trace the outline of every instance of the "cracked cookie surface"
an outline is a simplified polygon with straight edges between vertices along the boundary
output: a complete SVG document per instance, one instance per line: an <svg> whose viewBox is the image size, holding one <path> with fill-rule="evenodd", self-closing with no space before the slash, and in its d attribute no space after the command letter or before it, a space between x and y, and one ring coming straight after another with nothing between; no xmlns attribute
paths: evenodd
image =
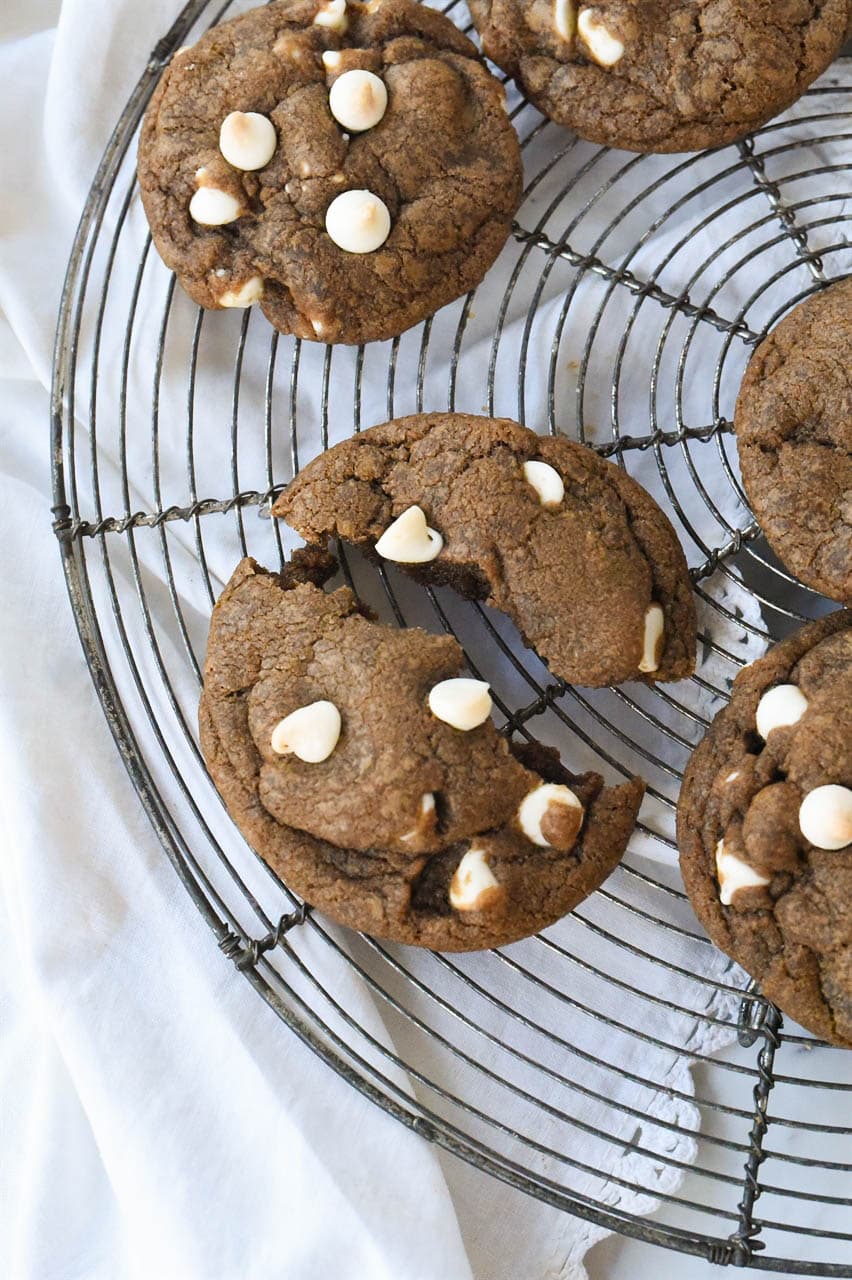
<svg viewBox="0 0 852 1280"><path fill-rule="evenodd" d="M503 87L485 68L473 44L443 15L410 0L374 0L367 5L336 0L280 0L213 28L197 44L177 53L163 73L143 122L137 161L142 198L157 249L189 295L203 307L244 306L256 300L277 330L317 341L356 343L395 336L478 284L503 246L522 192L519 142L505 112ZM331 87L351 72L369 72L386 101L364 115L363 74L338 114L366 125L357 133L332 115ZM379 221L365 239L362 221L372 213ZM241 131L219 132L233 112ZM268 159L262 143L268 136L274 149Z"/></svg>
<svg viewBox="0 0 852 1280"><path fill-rule="evenodd" d="M527 96L542 112L593 142L643 152L675 152L720 146L745 135L793 103L836 56L845 38L848 18L847 0L617 0L591 5L565 0L470 0L469 8L487 56L517 79Z"/></svg>
<svg viewBox="0 0 852 1280"><path fill-rule="evenodd" d="M678 805L678 840L684 881L695 912L713 941L760 983L763 993L803 1026L833 1043L852 1048L852 612L839 611L794 633L737 676L729 706L718 715L692 757L685 775Z"/></svg>
<svg viewBox="0 0 852 1280"><path fill-rule="evenodd" d="M439 684L458 680L464 653L453 638L385 626L370 619L348 589L322 590L335 562L316 549L297 553L280 575L268 573L250 559L240 563L213 611L199 715L202 749L212 777L239 829L288 886L338 922L382 937L441 950L469 950L510 942L552 924L594 890L621 859L645 788L639 779L608 789L597 774L572 775L561 766L555 752L536 745L510 746L488 718L462 730L434 714L428 694ZM276 732L293 714L321 703L337 708L339 733L325 741L321 760Z"/></svg>
<svg viewBox="0 0 852 1280"><path fill-rule="evenodd" d="M370 428L312 460L275 503L272 514L288 521L308 543L323 544L333 536L357 543L382 558L388 529L414 507L422 510L436 541L427 562L402 565L423 581L448 584L507 613L554 674L573 684L603 686L632 679L675 680L691 674L695 660L696 624L691 584L684 555L670 522L648 493L620 468L598 457L592 450L562 437L540 436L510 420L439 412L408 417Z"/></svg>
<svg viewBox="0 0 852 1280"><path fill-rule="evenodd" d="M742 476L750 504L771 546L792 572L806 584L846 604L852 604L852 276L822 290L794 308L757 348L748 366L737 401L735 423Z"/></svg>

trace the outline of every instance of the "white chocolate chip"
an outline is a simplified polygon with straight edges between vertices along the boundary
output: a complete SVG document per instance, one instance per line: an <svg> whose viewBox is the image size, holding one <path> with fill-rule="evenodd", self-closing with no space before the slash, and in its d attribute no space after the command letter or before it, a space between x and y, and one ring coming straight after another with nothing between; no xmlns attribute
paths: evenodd
<svg viewBox="0 0 852 1280"><path fill-rule="evenodd" d="M327 209L325 221L326 230L333 242L346 252L361 254L373 252L385 242L390 231L390 215L386 205L379 197L366 190L351 190L342 193L333 199Z"/></svg>
<svg viewBox="0 0 852 1280"><path fill-rule="evenodd" d="M335 79L329 92L329 107L332 115L343 127L354 132L361 132L371 128L380 122L386 111L388 98L386 86L381 78L368 70L354 69L345 72Z"/></svg>
<svg viewBox="0 0 852 1280"><path fill-rule="evenodd" d="M221 124L219 136L219 149L225 160L235 168L245 171L259 170L268 164L275 152L277 141L274 125L267 117L259 113L234 111L227 115Z"/></svg>
<svg viewBox="0 0 852 1280"><path fill-rule="evenodd" d="M330 756L338 742L341 730L341 716L336 706L328 700L320 700L296 709L277 724L271 735L271 748L278 754L293 754L308 764L322 762Z"/></svg>
<svg viewBox="0 0 852 1280"><path fill-rule="evenodd" d="M413 504L391 523L376 543L375 549L383 558L400 563L424 563L435 559L439 554L443 546L443 539L440 534L427 526L425 514L419 506Z"/></svg>
<svg viewBox="0 0 852 1280"><path fill-rule="evenodd" d="M658 669L663 647L664 633L664 615L662 607L656 603L652 603L646 610L644 620L642 657L638 665L638 671L645 673L651 673Z"/></svg>
<svg viewBox="0 0 852 1280"><path fill-rule="evenodd" d="M543 835L541 824L549 808L554 805L582 812L581 802L570 788L561 784L543 783L532 790L525 796L518 809L518 823L524 835L535 844L542 847L551 847L549 840Z"/></svg>
<svg viewBox="0 0 852 1280"><path fill-rule="evenodd" d="M763 876L738 857L725 851L724 841L720 839L716 846L715 857L719 888L720 903L726 906L731 905L734 896L740 889L765 886L770 883L769 878Z"/></svg>
<svg viewBox="0 0 852 1280"><path fill-rule="evenodd" d="M189 213L193 220L201 225L216 226L227 224L239 218L243 211L239 201L231 194L211 186L202 186L193 195L189 205Z"/></svg>
<svg viewBox="0 0 852 1280"><path fill-rule="evenodd" d="M322 337L326 331L326 326L322 320L318 319L312 319L311 323L314 331L317 337Z"/></svg>
<svg viewBox="0 0 852 1280"><path fill-rule="evenodd" d="M432 688L428 697L428 708L438 719L461 731L469 731L483 724L489 717L492 706L488 683L471 678L461 677L442 681Z"/></svg>
<svg viewBox="0 0 852 1280"><path fill-rule="evenodd" d="M335 69L342 63L342 55L339 51L327 50L321 54L323 65L328 69Z"/></svg>
<svg viewBox="0 0 852 1280"><path fill-rule="evenodd" d="M576 26L576 12L573 0L555 0L553 8L553 22L556 32L563 40L568 41L572 39Z"/></svg>
<svg viewBox="0 0 852 1280"><path fill-rule="evenodd" d="M590 57L601 66L610 67L619 61L625 52L623 42L609 31L597 10L593 8L585 8L580 10L577 20L578 34L586 46Z"/></svg>
<svg viewBox="0 0 852 1280"><path fill-rule="evenodd" d="M454 874L450 885L449 896L450 903L455 910L464 911L481 909L488 905L499 885L486 859L485 851L472 846L463 856Z"/></svg>
<svg viewBox="0 0 852 1280"><path fill-rule="evenodd" d="M564 484L560 475L551 465L541 461L534 460L525 462L523 466L523 474L526 481L538 494L541 504L547 507L557 506L562 502L564 495Z"/></svg>
<svg viewBox="0 0 852 1280"><path fill-rule="evenodd" d="M348 22L346 11L346 0L326 0L316 14L313 20L315 24L323 26L342 34L347 30Z"/></svg>
<svg viewBox="0 0 852 1280"><path fill-rule="evenodd" d="M426 792L421 798L416 826L399 838L404 842L409 842L416 839L422 835L424 827L431 824L432 816L435 812L435 801L433 792Z"/></svg>
<svg viewBox="0 0 852 1280"><path fill-rule="evenodd" d="M804 837L812 846L829 851L836 851L852 843L852 789L836 784L828 784L816 788L805 796L799 809L799 826Z"/></svg>
<svg viewBox="0 0 852 1280"><path fill-rule="evenodd" d="M256 275L249 278L236 288L223 292L217 300L219 306L227 308L245 308L260 300L263 293L264 283L262 276Z"/></svg>
<svg viewBox="0 0 852 1280"><path fill-rule="evenodd" d="M736 780L740 775L740 770L735 769L726 776L724 780L725 783L730 783Z"/></svg>
<svg viewBox="0 0 852 1280"><path fill-rule="evenodd" d="M759 734L765 741L773 729L794 724L803 716L808 706L808 700L798 687L792 684L781 684L768 689L760 698L756 711L756 727Z"/></svg>

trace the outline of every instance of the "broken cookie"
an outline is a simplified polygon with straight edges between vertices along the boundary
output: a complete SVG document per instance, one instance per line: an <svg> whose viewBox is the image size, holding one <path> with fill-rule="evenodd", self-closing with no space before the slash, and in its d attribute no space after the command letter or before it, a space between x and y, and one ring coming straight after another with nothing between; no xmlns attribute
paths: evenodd
<svg viewBox="0 0 852 1280"><path fill-rule="evenodd" d="M554 674L576 685L605 686L632 679L677 680L694 671L697 624L686 560L670 522L648 493L623 470L564 437L542 437L510 420L441 413L416 415L371 428L323 453L308 465L277 500L272 513L291 524L309 544L323 544L335 536L361 545L379 558L398 563L423 581L447 584L506 613Z"/></svg>
<svg viewBox="0 0 852 1280"><path fill-rule="evenodd" d="M332 558L311 550L297 553L280 574L268 573L251 560L241 562L212 613L200 710L201 744L212 777L240 831L290 888L340 923L381 937L440 950L469 950L509 943L552 924L595 889L620 861L644 792L640 779L609 789L597 774L571 775L549 748L513 745L498 733L489 715L491 703L486 684L460 675L464 654L454 638L381 625L365 613L347 587L328 592L321 585L334 570Z"/></svg>

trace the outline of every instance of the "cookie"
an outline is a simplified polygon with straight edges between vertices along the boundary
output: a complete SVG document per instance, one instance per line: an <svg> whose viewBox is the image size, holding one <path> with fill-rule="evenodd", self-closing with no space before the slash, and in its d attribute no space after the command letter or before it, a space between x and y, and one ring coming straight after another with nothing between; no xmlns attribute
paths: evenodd
<svg viewBox="0 0 852 1280"><path fill-rule="evenodd" d="M852 611L839 611L794 633L738 675L729 705L718 715L692 757L685 775L678 805L678 840L683 878L695 912L714 942L760 983L763 994L799 1023L832 1043L852 1048Z"/></svg>
<svg viewBox="0 0 852 1280"><path fill-rule="evenodd" d="M278 0L211 29L196 45L178 52L164 72L142 124L137 173L154 244L187 293L204 308L245 307L256 301L279 332L326 342L358 343L395 336L478 284L505 242L521 193L520 147L505 110L503 86L488 72L471 42L445 16L412 0Z"/></svg>
<svg viewBox="0 0 852 1280"><path fill-rule="evenodd" d="M645 789L639 779L608 789L597 774L571 775L550 748L510 745L492 724L489 686L462 676L463 652L454 638L385 626L373 620L347 588L326 592L321 585L336 567L329 556L310 550L296 553L280 575L266 572L250 559L241 562L213 610L199 713L202 749L212 777L238 827L260 855L293 891L340 923L387 939L447 951L478 949L515 941L556 921L596 888L621 859Z"/></svg>
<svg viewBox="0 0 852 1280"><path fill-rule="evenodd" d="M369 554L396 562L425 582L450 585L467 597L484 601L509 614L529 644L558 676L571 683L600 687L632 679L673 680L688 676L694 669L696 634L694 604L685 557L669 521L648 494L621 469L567 438L542 437L510 420L438 412L402 418L360 433L314 459L276 501L272 514L288 521L309 544L324 544L334 536L363 545Z"/></svg>
<svg viewBox="0 0 852 1280"><path fill-rule="evenodd" d="M852 277L848 277L815 294L792 310L757 348L746 371L735 410L735 425L743 483L753 510L769 542L786 566L804 583L843 603L852 604L852 339Z"/></svg>
<svg viewBox="0 0 852 1280"><path fill-rule="evenodd" d="M838 53L846 34L848 0L616 0L591 6L569 0L469 0L469 8L487 56L517 79L527 97L547 116L593 142L640 152L691 151L730 143L755 129L793 103Z"/></svg>

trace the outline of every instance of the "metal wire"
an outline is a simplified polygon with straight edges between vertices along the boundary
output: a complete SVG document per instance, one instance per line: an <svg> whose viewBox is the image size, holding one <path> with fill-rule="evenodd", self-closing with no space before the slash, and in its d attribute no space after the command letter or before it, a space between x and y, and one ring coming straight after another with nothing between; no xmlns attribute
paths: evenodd
<svg viewBox="0 0 852 1280"><path fill-rule="evenodd" d="M281 338L248 311L231 326L190 307L151 249L133 177L134 135L161 68L174 50L231 7L191 0L156 47L112 135L87 200L68 266L57 331L52 402L54 524L82 646L119 750L163 846L226 956L291 1029L353 1086L429 1140L527 1193L603 1226L725 1265L850 1276L848 1057L781 1029L780 1015L733 965L720 970L665 862L681 769L753 642L777 636L825 607L770 555L746 506L731 445L733 397L752 346L796 301L849 270L847 59L789 113L736 147L684 157L633 157L580 143L513 96L510 106L525 156L526 192L510 245L491 275L504 289L489 323L476 316L481 289L398 340L353 352ZM669 511L687 548L701 613L703 659L694 680L668 689L579 692L554 679L489 610L416 588L341 552L343 579L402 626L422 615L463 642L472 671L503 670L495 698L506 733L550 739L617 779L641 765L653 804L638 827L661 861L635 854L559 929L507 951L472 957L416 955L366 938L349 942L295 899L239 840L206 776L193 725L207 617L224 578L242 554L282 562L288 535L264 516L314 438L329 448L351 410L351 431L401 412L445 407L510 414L550 432L564 429L624 468L637 467ZM376 1024L353 1015L343 994L354 977L374 997ZM649 1101L663 1093L672 1109L663 1115L620 1096L627 1084ZM607 1035L566 1035L559 1011ZM707 955L706 973L682 963L683 942ZM178 405L169 392L182 368L186 391ZM570 1135L580 1132L593 1159L580 1159ZM341 378L351 385L351 405L339 405ZM211 403L219 407L215 440L208 428ZM655 1053L673 1064L662 1078Z"/></svg>

